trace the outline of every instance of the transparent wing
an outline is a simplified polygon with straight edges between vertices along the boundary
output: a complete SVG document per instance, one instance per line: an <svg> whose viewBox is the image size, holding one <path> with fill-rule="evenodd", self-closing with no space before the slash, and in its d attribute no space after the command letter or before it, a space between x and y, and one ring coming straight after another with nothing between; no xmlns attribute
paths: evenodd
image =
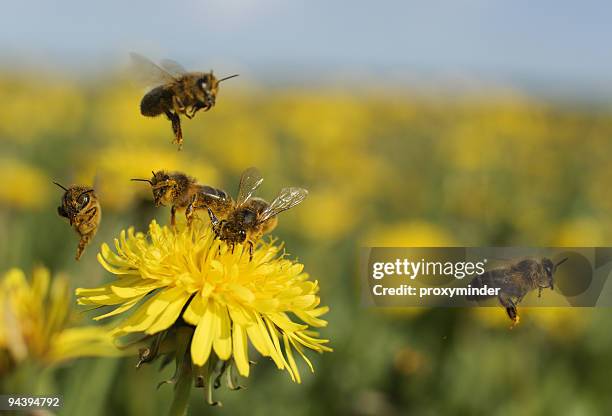
<svg viewBox="0 0 612 416"><path fill-rule="evenodd" d="M144 86L155 86L175 81L177 79L170 73L145 57L133 52L130 55L132 62L132 67L131 69L137 81Z"/></svg>
<svg viewBox="0 0 612 416"><path fill-rule="evenodd" d="M250 167L244 171L241 177L239 187L237 199L237 206L240 206L247 202L252 196L257 188L260 186L264 179L258 169L254 167Z"/></svg>
<svg viewBox="0 0 612 416"><path fill-rule="evenodd" d="M163 59L160 63L161 67L166 71L171 74L175 77L179 77L187 73L187 70L181 65L177 62L173 60L169 59Z"/></svg>
<svg viewBox="0 0 612 416"><path fill-rule="evenodd" d="M220 200L225 200L228 198L227 194L223 191L211 187L206 185L203 185L199 187L198 192L203 195L212 199L222 201Z"/></svg>
<svg viewBox="0 0 612 416"><path fill-rule="evenodd" d="M259 222L263 222L274 216L299 204L305 199L309 192L306 189L293 187L283 188L274 200L261 214L259 218Z"/></svg>

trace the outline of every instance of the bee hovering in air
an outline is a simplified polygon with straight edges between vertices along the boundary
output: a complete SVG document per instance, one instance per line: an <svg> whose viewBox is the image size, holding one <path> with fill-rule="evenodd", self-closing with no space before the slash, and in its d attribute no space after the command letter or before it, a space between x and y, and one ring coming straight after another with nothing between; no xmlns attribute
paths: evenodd
<svg viewBox="0 0 612 416"><path fill-rule="evenodd" d="M499 288L498 300L505 309L514 326L519 322L520 318L517 311L517 306L526 295L533 290L538 289L538 297L541 297L542 290L546 288L554 289L554 281L553 276L558 267L568 259L567 257L556 263L546 257L540 260L530 259L523 260L505 267L493 269L475 277L470 283L472 287L482 287L486 285L493 288ZM477 300L489 298L492 296L475 296L467 296L467 300Z"/></svg>
<svg viewBox="0 0 612 416"><path fill-rule="evenodd" d="M156 207L171 205L171 225L175 227L176 221L176 209L186 209L186 217L189 225L195 216L195 210L205 208L209 208L217 215L223 218L233 205L232 198L224 191L220 189L198 184L196 179L180 172L172 172L158 171L153 173L152 179L130 179L134 181L148 182L151 186L154 200Z"/></svg>
<svg viewBox="0 0 612 416"><path fill-rule="evenodd" d="M171 60L162 60L159 66L148 59L136 53L131 53L132 62L137 75L148 85L155 85L155 87L145 94L140 103L140 111L143 116L154 117L164 114L171 122L174 135L173 143L178 144L180 151L183 141L180 117L181 114L190 119L200 110L208 111L215 105L220 83L231 78L239 76L236 74L218 79L214 76L212 70L208 72L188 72L179 64Z"/></svg>
<svg viewBox="0 0 612 416"><path fill-rule="evenodd" d="M72 186L67 188L56 182L53 183L65 191L62 198L62 202L57 210L59 215L68 219L70 224L79 235L80 239L77 250L76 260L79 260L86 246L95 235L101 220L101 206L93 188L84 186Z"/></svg>
<svg viewBox="0 0 612 416"><path fill-rule="evenodd" d="M247 242L249 249L249 254L252 259L254 245L262 235L273 230L276 226L278 221L276 215L297 205L303 201L309 193L306 189L293 187L283 188L271 204L260 198L253 197L254 191L263 183L263 178L257 169L252 167L246 170L241 177L237 199L225 219L220 220L212 209L207 208L215 234L220 240L225 241L233 248L234 244Z"/></svg>

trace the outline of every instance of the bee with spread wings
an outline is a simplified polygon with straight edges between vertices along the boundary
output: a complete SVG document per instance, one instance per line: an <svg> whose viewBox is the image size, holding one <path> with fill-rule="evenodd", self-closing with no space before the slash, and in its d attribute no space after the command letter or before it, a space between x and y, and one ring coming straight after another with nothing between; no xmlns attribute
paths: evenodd
<svg viewBox="0 0 612 416"><path fill-rule="evenodd" d="M257 168L251 167L242 174L239 186L238 194L235 204L225 219L219 220L211 208L207 208L215 234L220 240L225 241L233 248L235 244L247 242L249 249L249 254L252 259L254 245L264 234L270 232L276 227L278 214L295 206L302 202L309 193L306 189L293 187L283 188L275 199L270 203L261 198L252 196L264 180Z"/></svg>
<svg viewBox="0 0 612 416"><path fill-rule="evenodd" d="M161 61L159 65L136 53L131 53L134 72L143 84L155 87L146 93L140 102L140 111L143 116L154 117L164 114L171 122L174 135L173 143L178 144L180 150L183 142L183 138L180 118L181 114L190 119L200 110L208 111L215 105L220 83L228 79L238 76L237 74L218 79L213 75L213 71L207 72L188 72L181 65L174 61L166 59Z"/></svg>

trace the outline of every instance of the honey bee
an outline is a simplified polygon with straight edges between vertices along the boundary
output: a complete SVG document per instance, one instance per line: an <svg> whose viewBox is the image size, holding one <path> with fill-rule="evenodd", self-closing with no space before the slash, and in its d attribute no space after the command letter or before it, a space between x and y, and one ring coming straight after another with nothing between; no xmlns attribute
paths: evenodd
<svg viewBox="0 0 612 416"><path fill-rule="evenodd" d="M220 82L239 76L235 74L219 79L213 75L213 71L207 72L188 72L179 64L171 60L162 60L159 66L148 59L136 53L131 53L134 69L140 77L149 85L158 85L144 95L140 104L141 114L148 117L154 117L164 114L171 122L174 135L173 143L177 144L180 151L183 142L183 138L180 118L181 114L191 120L199 110L209 111L215 104Z"/></svg>
<svg viewBox="0 0 612 416"><path fill-rule="evenodd" d="M65 191L62 198L62 204L56 209L59 215L68 219L70 224L79 235L80 238L75 259L79 260L85 248L95 235L101 220L101 206L93 188L84 186L77 185L67 188L56 182L53 183Z"/></svg>
<svg viewBox="0 0 612 416"><path fill-rule="evenodd" d="M495 288L499 288L498 300L505 309L514 326L519 323L520 318L517 311L517 306L526 295L533 290L538 289L538 297L541 297L542 290L546 288L554 289L554 281L553 276L558 267L569 258L565 258L556 263L547 258L543 258L539 261L534 259L526 259L505 267L493 269L475 277L470 283L472 287L482 287L486 285ZM492 296L481 296L476 295L467 297L468 300L476 300L489 298Z"/></svg>
<svg viewBox="0 0 612 416"><path fill-rule="evenodd" d="M223 190L209 186L198 184L196 179L180 172L176 172L154 171L151 179L141 179L135 178L130 180L135 181L147 182L151 185L155 206L171 206L171 225L175 227L176 221L176 213L177 209L184 209L188 225L194 220L196 210L205 208L209 208L218 215L224 218L227 211L228 213L233 204L232 198Z"/></svg>
<svg viewBox="0 0 612 416"><path fill-rule="evenodd" d="M247 242L249 249L250 260L252 258L254 245L262 235L271 231L276 227L278 221L276 215L297 205L303 201L309 193L306 189L293 187L283 188L271 204L260 198L252 196L263 181L261 174L256 168L251 167L242 174L239 186L238 195L235 203L226 214L226 219L219 219L213 209L207 208L214 232L217 238L228 243L233 248L235 244Z"/></svg>

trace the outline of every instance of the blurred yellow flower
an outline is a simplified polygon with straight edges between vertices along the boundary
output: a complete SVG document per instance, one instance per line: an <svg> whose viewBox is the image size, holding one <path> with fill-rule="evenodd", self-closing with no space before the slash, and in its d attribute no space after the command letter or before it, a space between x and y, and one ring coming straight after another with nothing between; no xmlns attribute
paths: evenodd
<svg viewBox="0 0 612 416"><path fill-rule="evenodd" d="M122 352L116 348L106 330L100 327L89 326L83 327L71 327L71 299L68 281L65 277L58 276L51 281L49 270L37 267L33 272L32 279L29 283L21 270L15 268L8 271L0 281L0 376L25 361L44 366L56 365L70 359L87 356L118 356Z"/></svg>
<svg viewBox="0 0 612 416"><path fill-rule="evenodd" d="M556 231L556 237L553 243L557 246L566 247L597 246L606 246L611 240L607 235L603 222L590 218L578 218L571 221L561 224Z"/></svg>
<svg viewBox="0 0 612 416"><path fill-rule="evenodd" d="M373 247L377 246L382 247L437 247L454 246L457 244L455 239L443 228L435 224L423 221L411 221L390 225L385 225L373 228L364 239L363 245Z"/></svg>
<svg viewBox="0 0 612 416"><path fill-rule="evenodd" d="M258 245L250 262L248 251L238 244L233 252L226 243L216 239L208 223L196 222L191 228L182 226L175 229L160 226L152 220L148 235L134 232L133 228L121 232L120 238L115 240L116 254L104 243L97 258L103 267L117 276L117 280L102 287L90 289L77 289L78 302L83 305L119 305L116 309L95 319L121 314L132 308L134 312L116 326L112 333L117 338L133 333L156 334L179 327L182 320L191 326L193 334L190 344L190 355L196 374L209 363L223 362L236 367L241 375L249 376L248 343L249 339L260 354L273 360L278 368L287 370L293 381L301 382L293 351L298 352L313 371L311 363L304 353L305 348L320 352L332 350L309 327L324 327L328 323L320 318L329 308L319 306L318 281L311 281L301 265L281 255L281 248L272 242L263 242ZM297 317L302 323L294 322L290 315Z"/></svg>
<svg viewBox="0 0 612 416"><path fill-rule="evenodd" d="M37 209L45 206L50 195L50 188L51 182L48 176L41 170L18 159L6 158L0 158L0 177L5 178L10 178L0 188L0 204L4 204L14 208L23 209Z"/></svg>
<svg viewBox="0 0 612 416"><path fill-rule="evenodd" d="M339 192L332 189L320 189L315 192L311 192L308 199L305 203L306 207L298 212L289 214L290 215L296 215L300 226L300 232L308 236L313 239L330 242L334 241L344 235L359 223L363 216L364 210L359 207L354 205L350 196L343 192Z"/></svg>
<svg viewBox="0 0 612 416"><path fill-rule="evenodd" d="M0 116L0 140L4 139L13 141L30 143L50 135L66 136L75 135L81 127L85 109L83 91L79 90L75 85L37 73L35 76L12 77L0 77L0 100L11 104L4 106Z"/></svg>

